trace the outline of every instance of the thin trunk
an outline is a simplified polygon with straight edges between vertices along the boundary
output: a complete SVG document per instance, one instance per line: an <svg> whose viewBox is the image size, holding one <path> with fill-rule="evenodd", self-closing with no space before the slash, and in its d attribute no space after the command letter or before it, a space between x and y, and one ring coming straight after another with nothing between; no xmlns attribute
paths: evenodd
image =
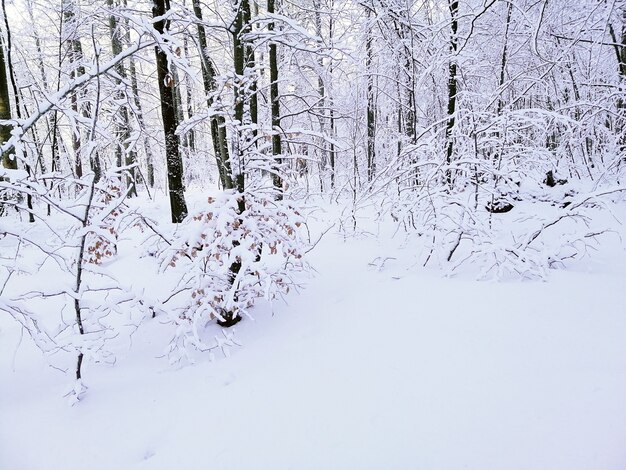
<svg viewBox="0 0 626 470"><path fill-rule="evenodd" d="M80 335L84 335L85 333L83 322L80 299L80 291L81 291L84 257L88 234L88 232L85 232L80 239L79 251L76 263L76 275L74 304L75 314L75 319ZM82 220L82 226L84 230L89 223L89 219L95 191L95 185L96 183L95 178L91 183L89 196L84 217ZM82 378L82 371L83 353L80 351L77 358L76 375L76 379L79 380Z"/></svg>
<svg viewBox="0 0 626 470"><path fill-rule="evenodd" d="M245 46L245 70L244 74L245 80L249 85L249 108L250 118L252 125L252 133L256 145L256 137L258 133L258 98L256 72L255 68L256 64L254 49L249 40L243 39ZM252 17L250 4L250 0L244 0L242 5L243 11L243 29L242 34L250 34L252 31Z"/></svg>
<svg viewBox="0 0 626 470"><path fill-rule="evenodd" d="M372 38L371 28L367 28L366 47L366 64L367 86L367 176L368 182L372 182L375 172L375 146L376 120L374 88L374 84ZM367 7L366 16L369 21L371 10Z"/></svg>
<svg viewBox="0 0 626 470"><path fill-rule="evenodd" d="M59 138L58 112L56 107L52 113L51 126L52 133L51 154L51 169L52 173L61 171L61 162L59 144L60 136ZM63 39L61 34L59 38L57 50L57 66L56 89L57 93L60 89L61 79L61 71L63 59ZM59 14L59 29L61 32L64 28L64 14ZM48 216L50 215L52 207L48 206ZM43 68L41 73L44 73ZM41 64L43 65L43 60Z"/></svg>
<svg viewBox="0 0 626 470"><path fill-rule="evenodd" d="M272 177L274 186L278 192L277 199L282 199L283 195L283 183L279 172L282 161L280 157L282 153L282 147L280 125L280 108L278 78L278 69L277 46L273 41L269 46L270 76L270 92L271 110L272 132L272 152L274 159L274 167ZM275 13L275 0L267 0L267 10L270 15ZM272 20L268 25L268 29L270 32L274 31L275 25Z"/></svg>
<svg viewBox="0 0 626 470"><path fill-rule="evenodd" d="M512 13L512 2L508 3L507 15L504 39L504 43L501 60L500 74L498 86L499 88L499 93L497 109L497 115L500 116L502 112L504 104L504 100L502 95L505 78L507 61L508 45L508 34L510 26Z"/></svg>
<svg viewBox="0 0 626 470"><path fill-rule="evenodd" d="M210 118L211 133L215 157L221 184L223 189L230 189L234 188L234 184L230 159L226 132L225 119L223 115L214 115ZM214 102L213 94L216 88L216 69L208 54L206 32L203 23L202 11L200 5L200 0L193 0L193 7L194 13L197 19L198 41L201 56L203 81L207 102L207 106L210 111L213 108Z"/></svg>
<svg viewBox="0 0 626 470"><path fill-rule="evenodd" d="M334 108L333 110L334 102L331 94L329 101L329 119L331 139L330 148L330 162L331 172L330 177L331 189L334 189L335 185L335 174L336 154L334 141L335 137L335 127ZM334 48L334 20L331 15L329 22L329 34L330 48ZM332 83L333 67L333 60L331 56L329 67L330 82ZM331 0L330 9L334 9L334 0Z"/></svg>
<svg viewBox="0 0 626 470"><path fill-rule="evenodd" d="M231 30L233 38L233 57L235 76L234 96L235 104L235 129L234 146L237 157L237 171L235 178L236 189L239 194L237 211L240 216L244 213L246 206L244 194L245 184L243 152L242 147L246 138L242 125L244 121L245 105L250 106L250 95L246 92L244 78L247 48L246 44L241 36L245 31L246 24L245 19L250 17L250 6L248 0L241 0ZM235 311L222 311L222 319L217 323L224 327L230 327L241 321L241 316ZM233 286L242 266L241 257L236 259L229 267L229 279ZM239 247L239 241L235 240L232 247ZM238 293L235 293L235 301Z"/></svg>
<svg viewBox="0 0 626 470"><path fill-rule="evenodd" d="M12 120L12 115L9 91L9 73L6 67L5 52L5 44L2 38L4 33L0 26L0 120ZM17 160L13 150L2 153L2 164L4 168L14 170L18 169ZM0 144L3 144L11 138L12 125L0 125Z"/></svg>
<svg viewBox="0 0 626 470"><path fill-rule="evenodd" d="M186 72L185 77L186 103L187 119L191 120L194 114L193 105L192 84L191 77ZM187 141L190 152L195 152L195 133L193 129L189 129L187 133ZM183 39L183 45L185 57L189 60L189 52L188 39L186 35Z"/></svg>
<svg viewBox="0 0 626 470"><path fill-rule="evenodd" d="M325 130L326 111L325 107L326 101L326 91L322 73L324 65L323 57L320 54L317 59L319 69L318 78L319 110L318 116L320 127L320 135L324 136ZM324 173L327 162L326 140L323 138L321 145L322 149L319 167L320 167L320 191L324 192ZM321 4L320 0L314 0L315 20L316 36L321 39L323 33L322 31Z"/></svg>
<svg viewBox="0 0 626 470"><path fill-rule="evenodd" d="M116 148L116 159L118 167L134 165L137 161L136 152L132 150L130 141L131 135L131 125L128 104L124 103L118 110L119 116L119 121L116 125L117 128L115 133L117 137ZM109 17L109 25L113 57L119 55L122 51L122 41L123 35L121 29L121 25L112 10ZM120 102L125 100L126 96L122 90L127 74L124 64L120 61L114 68L119 78L116 79L116 100ZM128 170L126 181L126 185L129 190L128 197L137 196L135 168ZM107 0L107 5L111 10L115 6L113 0Z"/></svg>
<svg viewBox="0 0 626 470"><path fill-rule="evenodd" d="M69 28L75 29L70 32L68 42L68 56L71 68L70 73L70 78L75 79L84 74L86 70L82 64L83 56L81 40L77 37L76 29L77 27L74 10L74 2L70 0L69 5L65 5L63 9L64 25ZM72 130L72 146L74 154L74 164L73 166L75 177L81 178L83 174L83 169L81 153L82 142L81 141L81 129L78 127ZM82 98L82 93L77 91L72 93L70 101L72 110L75 114L81 113L81 107L79 96Z"/></svg>
<svg viewBox="0 0 626 470"><path fill-rule="evenodd" d="M234 96L234 108L235 128L234 148L237 159L236 178L237 189L242 193L244 188L239 185L239 175L243 174L243 149L245 134L243 128L246 101L249 105L248 95L245 89L244 77L246 53L246 45L241 36L244 32L244 18L249 17L246 13L249 8L248 0L241 0L232 29L233 43L233 57L235 77Z"/></svg>
<svg viewBox="0 0 626 470"><path fill-rule="evenodd" d="M37 56L37 64L42 82L42 87L44 91L48 92L48 84L43 57L41 41L40 37L35 28L33 32ZM37 149L37 160L41 173L47 173L46 165L43 153L43 144L35 128L33 128L33 134ZM32 0L27 0L26 4L29 17L31 24L35 24L35 20L33 10ZM47 134L49 137L51 134L50 118L47 114L45 119Z"/></svg>
<svg viewBox="0 0 626 470"><path fill-rule="evenodd" d="M6 30L7 52L6 62L7 70L10 80L14 97L16 117L22 120L21 105L21 92L17 85L13 65L11 53L12 49L11 34L8 19L6 15L5 1L2 0L2 8L4 15L5 26ZM33 210L33 201L32 196L29 192L26 197L28 210L29 222L34 224L35 220ZM25 163L25 168L29 176L32 177L33 175L32 169L29 163ZM34 136L35 142L37 141L36 128L34 125L32 131Z"/></svg>
<svg viewBox="0 0 626 470"><path fill-rule="evenodd" d="M450 168L454 151L454 147L453 130L455 125L457 93L457 56L458 38L457 34L458 26L458 0L449 0L449 9L451 17L450 58L449 67L448 90L448 102L446 132L446 163L448 167L446 171L446 178L448 186L452 189L453 181L453 174Z"/></svg>
<svg viewBox="0 0 626 470"><path fill-rule="evenodd" d="M154 188L154 159L149 137L146 132L146 128L141 101L139 94L136 68L134 55L129 58L129 72L131 83L131 89L133 97L134 112L139 128L143 135L143 144L146 157L147 175L147 183L150 188ZM127 46L131 44L130 37L130 30L127 18L125 20L125 29L124 40ZM127 5L127 0L122 0L122 4L126 9Z"/></svg>

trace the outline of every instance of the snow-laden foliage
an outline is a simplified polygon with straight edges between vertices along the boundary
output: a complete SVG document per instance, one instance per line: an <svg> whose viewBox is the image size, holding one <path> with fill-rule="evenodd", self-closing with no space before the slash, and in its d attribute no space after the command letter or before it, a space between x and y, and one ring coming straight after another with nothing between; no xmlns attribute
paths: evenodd
<svg viewBox="0 0 626 470"><path fill-rule="evenodd" d="M532 143L513 138L508 147L506 141L498 143L497 147L488 147L494 142L491 138L472 148L468 142L464 155L452 166L437 164L431 152L433 147L416 148L412 151L423 164L396 168L397 192L387 193L386 212L410 234L411 241L421 250L419 264L438 265L445 271L454 272L463 264L480 279L546 279L549 269L565 267L567 261L589 254L602 236L610 234L620 221L611 215L612 203L624 201L626 190L620 182L626 177L617 157L607 154L594 169L597 175L591 182L579 177L588 168L580 161L575 165L571 159L555 158L554 151L534 147ZM477 158L484 151L490 158ZM560 163L560 168L556 170L554 162ZM450 174L454 184L447 182Z"/></svg>
<svg viewBox="0 0 626 470"><path fill-rule="evenodd" d="M304 268L303 257L305 244L301 235L304 219L292 203L276 201L269 195L248 192L243 195L232 190L213 197L208 197L203 207L187 217L178 229L174 239L160 255L161 269L169 272L174 271L179 280L177 287L166 302L170 316L177 327L170 349L170 359L175 361L184 356L190 358L189 351L195 349L204 350L214 348L202 339L203 329L210 321L234 323L247 314L258 298L270 300L288 293L295 284L291 274ZM240 211L242 201L246 210ZM176 306L170 309L169 301ZM222 344L219 340L216 345L221 348Z"/></svg>

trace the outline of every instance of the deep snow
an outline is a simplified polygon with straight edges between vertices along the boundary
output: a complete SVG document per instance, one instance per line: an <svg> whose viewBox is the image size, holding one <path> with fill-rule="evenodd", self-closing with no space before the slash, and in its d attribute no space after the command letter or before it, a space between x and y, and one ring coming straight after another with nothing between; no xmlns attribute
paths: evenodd
<svg viewBox="0 0 626 470"><path fill-rule="evenodd" d="M379 239L365 233L348 237L331 229L308 257L316 272L303 277L304 288L287 296L287 303L261 304L254 311L255 321L247 320L235 327L242 347L231 350L231 357L201 358L198 363L180 368L170 367L162 355L169 329L157 318L140 327L127 346L116 351L116 366L89 364L85 367L86 397L74 407L66 404L67 376L50 367L16 325L0 314L0 469L5 470L339 469L618 470L626 468L626 257L617 237L610 238L594 258L573 263L567 271L553 271L548 282L476 282L463 275L447 279L434 269L419 269L409 263L411 246L400 247L385 231ZM329 211L316 225L318 234L334 218ZM375 266L388 257L382 270Z"/></svg>

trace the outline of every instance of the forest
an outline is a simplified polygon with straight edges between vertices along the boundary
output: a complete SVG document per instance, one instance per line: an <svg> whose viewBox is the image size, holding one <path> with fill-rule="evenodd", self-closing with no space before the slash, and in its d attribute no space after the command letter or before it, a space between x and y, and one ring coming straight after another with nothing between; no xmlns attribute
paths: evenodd
<svg viewBox="0 0 626 470"><path fill-rule="evenodd" d="M0 401L0 409L21 422L26 409L57 417L69 440L74 418L58 399L106 419L107 409L125 410L124 426L134 426L137 407L108 399L117 393L145 393L146 382L180 397L200 388L214 407L231 399L223 387L240 380L229 406L237 416L223 433L229 441L265 407L281 416L269 429L293 446L279 457L245 438L251 455L224 461L214 445L215 468L551 468L555 469L624 468L626 455L615 442L626 437L626 348L617 333L626 327L623 293L626 283L626 7L625 0L0 0L0 357L0 390L16 388ZM173 468L184 446L163 423L200 407L199 397L177 406L157 391L162 410L156 419L163 433L139 450L118 452L89 468ZM314 402L327 382L345 399L358 388L368 390L349 410L373 414L365 428L333 404L322 415L341 424L326 438L315 415L299 408L296 393ZM435 409L484 409L487 424L446 414L441 429L457 429L463 458L448 455L456 440L431 438L401 418L402 410L431 429L441 416L405 404L434 399ZM535 405L544 410L548 424L524 421L537 437L567 431L551 450L535 451L540 442L514 433L491 455L486 442L465 442L484 432L497 441L502 412L514 423L528 419ZM7 420L0 427L0 468L59 469L52 440L47 455L25 457L26 438L18 440ZM411 373L416 356L439 350L420 377L430 377L429 392L414 400L410 392L421 382ZM376 394L402 397L377 428ZM237 411L252 389L283 396L281 406L255 396L247 412ZM543 399L510 401L518 390L550 383ZM320 453L309 462L303 432L315 425ZM427 443L422 461L396 433ZM287 385L280 371L300 377L299 357L313 375ZM330 443L361 427L343 449ZM85 443L75 458L91 458L98 454ZM184 468L205 468L192 451ZM597 440L571 424L575 416L588 433L601 427ZM269 363L278 368L263 378L255 375ZM515 392L504 379L510 367L516 379ZM370 383L368 367L383 377L377 385ZM300 425L290 436L289 409ZM201 374L219 377L213 385L198 381ZM457 376L439 380L441 370L458 370ZM524 449L517 460L510 455L517 441ZM579 391L561 403L566 385ZM200 425L189 417L185 433ZM444 343L456 359L445 359ZM233 443L223 449L238 456ZM326 372L344 367L347 375ZM466 369L461 357L474 357Z"/></svg>

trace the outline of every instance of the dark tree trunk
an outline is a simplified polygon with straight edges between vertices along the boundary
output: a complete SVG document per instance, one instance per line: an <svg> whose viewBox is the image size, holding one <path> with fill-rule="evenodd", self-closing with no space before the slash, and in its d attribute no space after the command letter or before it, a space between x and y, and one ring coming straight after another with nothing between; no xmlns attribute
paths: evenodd
<svg viewBox="0 0 626 470"><path fill-rule="evenodd" d="M282 179L279 172L282 161L280 157L282 153L282 146L280 128L280 108L278 78L278 68L277 47L276 43L271 42L269 46L270 76L270 99L271 103L272 139L272 152L274 159L274 173L272 174L273 184L277 191L277 199L282 199L283 195L283 186ZM267 0L267 10L270 15L275 13L275 0ZM272 20L268 25L268 29L270 32L274 31L275 25Z"/></svg>
<svg viewBox="0 0 626 470"><path fill-rule="evenodd" d="M451 166L454 149L453 128L454 130L456 116L457 86L457 54L458 38L457 34L458 28L458 0L449 0L449 9L451 17L450 58L449 67L448 90L448 101L446 131L446 163L448 167L446 171L446 179L449 187L452 188L453 182L453 175Z"/></svg>
<svg viewBox="0 0 626 470"><path fill-rule="evenodd" d="M511 21L512 13L512 8L513 4L509 2L507 9L507 14L505 30L504 43L501 59L500 75L498 84L500 92L498 99L497 111L497 115L500 116L502 112L504 104L503 92L503 88L505 80L506 72L507 61L508 45L508 35Z"/></svg>
<svg viewBox="0 0 626 470"><path fill-rule="evenodd" d="M4 40L0 40L0 120L8 120L12 119L11 105L9 91L9 74L6 67ZM5 169L17 169L17 161L13 150L2 153L2 164ZM8 141L11 137L12 126L8 125L0 125L0 146ZM2 28L0 28L0 37L3 33Z"/></svg>
<svg viewBox="0 0 626 470"><path fill-rule="evenodd" d="M171 219L173 223L179 223L186 217L188 212L184 196L183 177L183 165L179 145L179 139L176 133L176 113L173 87L173 79L168 68L167 55L158 47L155 47L157 72L161 102L161 110L165 139L165 145L167 168L167 175L171 213ZM169 8L169 0L153 0L153 18L162 17ZM166 28L165 21L162 19L154 22L154 28L159 34L163 34Z"/></svg>
<svg viewBox="0 0 626 470"><path fill-rule="evenodd" d="M245 13L249 8L248 0L241 0L232 28L233 44L233 57L235 77L236 82L234 88L234 113L236 129L236 135L234 141L234 146L237 156L237 164L240 166L234 171L237 175L241 174L243 169L243 145L244 133L242 129L244 122L245 105L247 100L247 94L245 90L244 80L245 62L245 52L246 46L241 36L244 32L244 18L250 15Z"/></svg>
<svg viewBox="0 0 626 470"><path fill-rule="evenodd" d="M258 99L256 73L254 71L256 64L254 49L252 45L249 41L244 39L245 47L244 46L245 56L245 69L252 70L252 74L246 75L245 79L249 81L248 87L250 91L249 94L249 108L250 118L252 125L252 134L256 145L256 137L258 133ZM245 0L242 2L243 16L243 29L242 34L249 34L252 30L251 22L252 18L250 0Z"/></svg>
<svg viewBox="0 0 626 470"><path fill-rule="evenodd" d="M224 189L230 189L234 188L234 184L230 159L228 145L228 141L226 133L225 120L223 115L213 115L210 121L212 141L221 184ZM207 106L210 110L214 104L214 99L212 95L216 87L216 77L217 73L214 64L208 55L206 33L204 25L202 23L203 19L200 4L200 0L193 0L193 7L194 13L198 21L197 27L198 33L198 43L200 50L202 65L202 72L204 89L207 96Z"/></svg>
<svg viewBox="0 0 626 470"><path fill-rule="evenodd" d="M366 40L366 63L367 85L367 176L368 182L372 181L374 176L376 167L375 158L376 112L375 107L374 85L373 62L372 37L371 28L368 28ZM371 10L367 8L366 13L368 20L371 14Z"/></svg>
<svg viewBox="0 0 626 470"><path fill-rule="evenodd" d="M7 68L6 73L9 77L12 87L15 104L15 111L17 119L22 119L21 106L21 92L17 85L13 65L11 52L12 50L11 33L8 19L6 15L5 1L2 0L2 7L6 31L6 48L7 52L6 63ZM33 199L30 193L26 195L29 219L30 224L35 222L33 211ZM25 168L29 176L32 176L32 169L29 163L25 163ZM36 129L34 126L32 130L35 142L37 140ZM4 41L0 41L0 48L1 48ZM2 33L1 28L0 30L0 36Z"/></svg>

